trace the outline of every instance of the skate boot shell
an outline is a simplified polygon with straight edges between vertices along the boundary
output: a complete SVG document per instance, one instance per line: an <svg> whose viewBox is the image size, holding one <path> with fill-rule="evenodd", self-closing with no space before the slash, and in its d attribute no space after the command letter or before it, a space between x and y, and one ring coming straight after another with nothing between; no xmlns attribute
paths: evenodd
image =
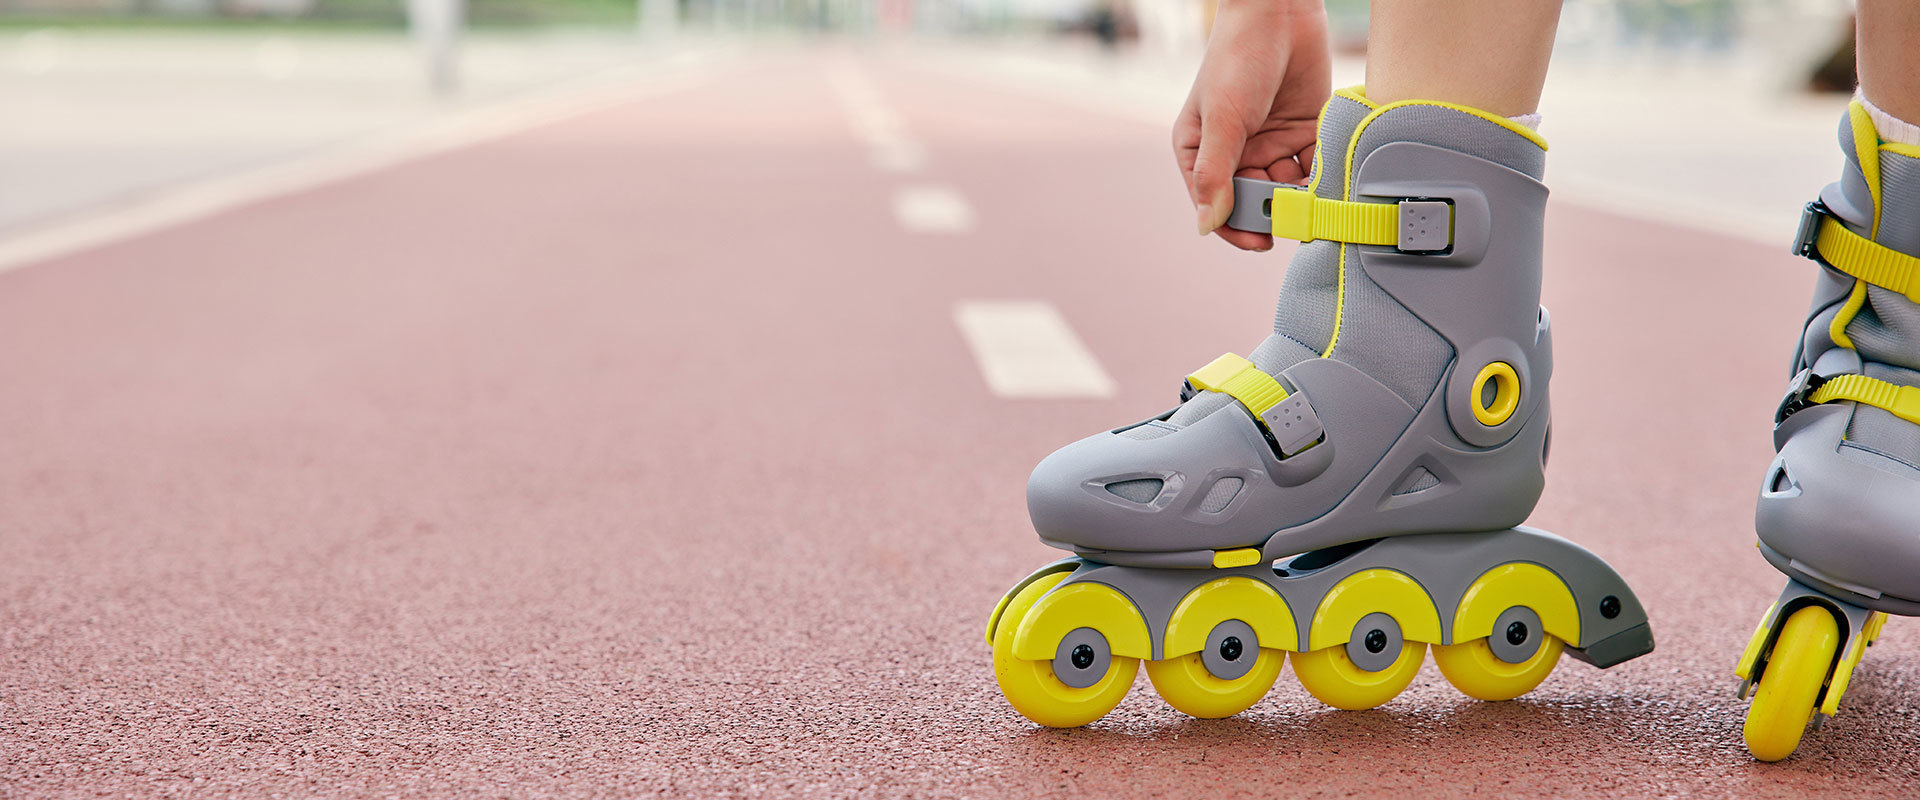
<svg viewBox="0 0 1920 800"><path fill-rule="evenodd" d="M1189 376L1172 412L1066 446L1036 466L1028 487L1029 510L1041 540L1077 555L1038 570L1008 592L988 625L996 676L1015 709L1046 726L1091 723L1119 702L1142 660L1163 700L1194 717L1223 717L1245 710L1272 687L1289 652L1304 687L1331 706L1356 709L1381 705L1407 687L1430 645L1449 682L1475 698L1504 700L1534 689L1566 652L1603 668L1651 651L1653 642L1641 605L1617 574L1596 556L1560 537L1521 526L1541 495L1549 432L1550 324L1539 302L1545 144L1531 131L1495 115L1439 102L1372 103L1359 90L1341 90L1322 112L1318 154L1308 188L1237 179L1232 226L1301 241L1283 287L1274 334L1246 357L1228 353Z"/></svg>
<svg viewBox="0 0 1920 800"><path fill-rule="evenodd" d="M1794 752L1813 714L1836 714L1854 668L1889 614L1920 615L1920 403L1920 229L1920 147L1881 143L1865 105L1855 101L1841 124L1840 139L1848 161L1840 181L1826 187L1805 212L1793 251L1821 264L1814 300L1793 362L1794 378L1775 418L1776 457L1768 468L1757 505L1756 530L1762 555L1789 578L1788 587L1766 614L1737 666L1741 696L1754 695L1744 731L1750 751L1761 760L1779 760Z"/></svg>

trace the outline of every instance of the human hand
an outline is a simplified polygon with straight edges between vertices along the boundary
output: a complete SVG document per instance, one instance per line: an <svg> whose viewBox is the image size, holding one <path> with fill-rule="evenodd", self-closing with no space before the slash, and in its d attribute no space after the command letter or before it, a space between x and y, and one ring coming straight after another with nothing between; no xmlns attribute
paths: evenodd
<svg viewBox="0 0 1920 800"><path fill-rule="evenodd" d="M1172 130L1176 159L1196 208L1199 234L1216 233L1238 248L1262 251L1272 248L1272 236L1224 228L1233 206L1232 176L1240 176L1287 183L1303 183L1311 167L1315 147L1317 114L1332 93L1325 9L1318 0L1222 0L1199 74Z"/></svg>

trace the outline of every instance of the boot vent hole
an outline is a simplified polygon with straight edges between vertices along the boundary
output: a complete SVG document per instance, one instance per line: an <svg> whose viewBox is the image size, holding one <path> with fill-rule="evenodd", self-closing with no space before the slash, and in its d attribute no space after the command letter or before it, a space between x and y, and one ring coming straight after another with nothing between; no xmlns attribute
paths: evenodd
<svg viewBox="0 0 1920 800"><path fill-rule="evenodd" d="M1233 500L1243 487L1244 481L1237 477L1225 477L1216 482L1211 488L1201 504L1201 510L1205 513L1217 513L1225 509Z"/></svg>
<svg viewBox="0 0 1920 800"><path fill-rule="evenodd" d="M1164 480L1153 478L1119 481L1104 486L1108 492L1127 500L1142 504L1151 503L1160 493L1164 484Z"/></svg>
<svg viewBox="0 0 1920 800"><path fill-rule="evenodd" d="M1393 493L1397 496L1408 495L1437 486L1440 482L1436 476L1425 468L1421 467L1416 469L1402 487Z"/></svg>

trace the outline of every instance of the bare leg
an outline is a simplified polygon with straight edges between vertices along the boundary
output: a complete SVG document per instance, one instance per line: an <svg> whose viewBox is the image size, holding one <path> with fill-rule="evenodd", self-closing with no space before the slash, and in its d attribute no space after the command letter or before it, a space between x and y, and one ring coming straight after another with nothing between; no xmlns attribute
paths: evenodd
<svg viewBox="0 0 1920 800"><path fill-rule="evenodd" d="M1920 120L1920 4L1909 0L1859 0L1857 26L1857 63L1862 89L1872 103L1897 118L1910 121Z"/></svg>
<svg viewBox="0 0 1920 800"><path fill-rule="evenodd" d="M1373 0L1366 72L1367 96L1377 102L1423 99L1448 101L1508 117L1537 111L1560 11L1558 0ZM1874 4L1863 0L1863 38L1866 5L1896 6L1906 19L1920 19L1920 5L1906 0L1885 0ZM1911 48L1920 28L1908 27L1904 46ZM1920 62L1920 54L1901 54L1909 67ZM1909 73L1900 79L1920 86L1920 77ZM1866 48L1861 49L1864 69Z"/></svg>

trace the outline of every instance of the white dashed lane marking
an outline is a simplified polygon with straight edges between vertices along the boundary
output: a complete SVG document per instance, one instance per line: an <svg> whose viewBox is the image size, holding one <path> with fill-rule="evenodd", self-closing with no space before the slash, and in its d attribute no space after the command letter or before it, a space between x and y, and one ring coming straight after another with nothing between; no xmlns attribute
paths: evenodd
<svg viewBox="0 0 1920 800"><path fill-rule="evenodd" d="M870 148L870 160L873 166L886 171L902 173L917 172L925 166L926 152L906 134L904 123L885 103L870 79L856 64L846 63L829 72L828 79L849 118L856 136Z"/></svg>
<svg viewBox="0 0 1920 800"><path fill-rule="evenodd" d="M1114 393L1114 382L1055 308L1047 302L1029 301L963 301L955 305L954 317L975 358L989 389L999 397L1014 399L1047 398L1106 398Z"/></svg>
<svg viewBox="0 0 1920 800"><path fill-rule="evenodd" d="M968 232L974 227L975 219L972 208L963 195L949 187L938 185L905 186L896 191L893 206L896 219L903 229L916 233L955 234Z"/></svg>

